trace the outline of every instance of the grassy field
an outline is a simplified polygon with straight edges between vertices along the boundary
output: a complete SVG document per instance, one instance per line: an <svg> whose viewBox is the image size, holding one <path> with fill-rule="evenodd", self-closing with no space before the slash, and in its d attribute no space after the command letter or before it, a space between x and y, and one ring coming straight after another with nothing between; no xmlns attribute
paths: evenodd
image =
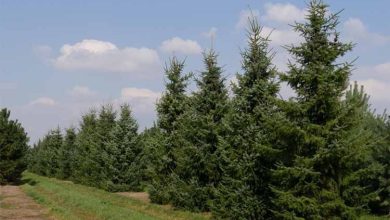
<svg viewBox="0 0 390 220"><path fill-rule="evenodd" d="M66 181L61 181L56 179L39 176L31 173L25 172L23 178L26 183L21 187L25 192L40 204L49 209L51 215L58 219L70 220L77 219L83 220L116 219L124 220L128 219L135 220L149 220L160 219L179 220L183 219L194 220L203 220L211 218L207 215L174 210L170 207L151 204L133 199L123 196L107 192L94 188L76 184ZM359 220L388 220L388 217L362 216Z"/></svg>
<svg viewBox="0 0 390 220"><path fill-rule="evenodd" d="M24 180L26 183L21 187L25 192L41 205L48 208L50 212L55 218L67 220L80 219L85 220L92 219L96 220L103 219L115 219L126 220L124 219L139 220L170 219L182 220L180 219L198 220L211 219L206 215L173 210L171 207L150 204L115 194L106 192L98 189L84 186L65 181L61 181L56 179L43 177L30 173L24 173Z"/></svg>

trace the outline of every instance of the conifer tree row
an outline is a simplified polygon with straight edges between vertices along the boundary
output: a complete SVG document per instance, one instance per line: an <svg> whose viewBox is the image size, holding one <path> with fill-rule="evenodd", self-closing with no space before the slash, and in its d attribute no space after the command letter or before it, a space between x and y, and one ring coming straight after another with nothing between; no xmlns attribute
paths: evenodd
<svg viewBox="0 0 390 220"><path fill-rule="evenodd" d="M92 110L83 116L78 133L74 128L67 129L64 136L59 128L55 129L51 131L31 149L30 155L29 170L41 175L63 179L68 179L75 182L104 189L110 191L116 191L141 190L143 178L141 170L139 166L139 160L141 156L142 147L139 143L138 131L138 127L137 123L133 117L129 105L121 105L119 118L116 117L116 113L111 106L107 105L102 107L98 113Z"/></svg>
<svg viewBox="0 0 390 220"><path fill-rule="evenodd" d="M222 68L218 61L217 51L211 50L203 53L204 69L196 80L197 91L190 93L186 90L192 74L184 74L185 63L174 57L165 68L165 90L156 105L157 119L153 126L138 134L138 125L128 105L123 105L118 113L110 106L104 106L98 111L91 111L83 115L78 129L69 128L64 135L59 128L51 131L31 149L29 169L34 172L112 191L147 190L153 203L170 204L178 208L199 212L208 211L217 219L356 219L364 213L390 214L390 158L390 123L388 114L378 115L370 108L368 95L355 83L348 88L352 65L343 61L344 56L353 49L353 44L343 42L338 31L339 13L332 14L326 4L319 0L310 0L305 22L295 24L294 29L302 38L301 44L286 46L292 58L287 72L281 73L272 62L273 56L269 38L255 18L249 19L248 45L242 52L242 73L237 74L237 84L232 85L232 96L228 95ZM287 83L295 92L295 96L287 100L277 97L281 81Z"/></svg>

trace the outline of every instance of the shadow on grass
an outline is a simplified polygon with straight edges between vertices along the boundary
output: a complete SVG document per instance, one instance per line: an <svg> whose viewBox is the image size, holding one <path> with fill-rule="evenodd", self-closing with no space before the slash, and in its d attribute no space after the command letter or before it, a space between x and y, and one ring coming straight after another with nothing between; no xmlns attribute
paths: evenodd
<svg viewBox="0 0 390 220"><path fill-rule="evenodd" d="M19 186L27 184L31 186L34 186L39 183L35 180L28 178L24 178L19 180L13 180L15 181L0 184L2 186L8 185L13 186Z"/></svg>
<svg viewBox="0 0 390 220"><path fill-rule="evenodd" d="M20 185L29 184L27 185L34 186L39 183L39 182L30 178L24 178L20 181Z"/></svg>

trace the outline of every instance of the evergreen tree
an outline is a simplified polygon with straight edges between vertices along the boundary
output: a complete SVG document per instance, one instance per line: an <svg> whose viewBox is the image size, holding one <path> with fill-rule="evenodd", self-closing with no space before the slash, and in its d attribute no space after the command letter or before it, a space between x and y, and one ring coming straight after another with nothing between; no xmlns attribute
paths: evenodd
<svg viewBox="0 0 390 220"><path fill-rule="evenodd" d="M160 149L156 152L161 153L159 163L161 166L155 168L154 172L154 177L149 190L150 196L152 201L158 203L166 203L169 201L171 172L175 169L176 165L175 151L182 146L181 140L178 137L178 130L180 117L181 117L188 107L187 98L185 91L190 75L183 75L184 62L180 62L175 57L171 61L169 66L164 69L168 80L166 84L166 90L157 104L158 126L161 131L162 136L158 146Z"/></svg>
<svg viewBox="0 0 390 220"><path fill-rule="evenodd" d="M92 149L90 157L92 158L90 166L94 168L91 171L90 182L95 186L104 189L108 189L110 182L109 174L105 166L112 166L112 164L107 164L107 161L110 161L109 149L110 134L114 128L116 124L116 113L111 105L103 105L100 110L96 125L96 135L94 140L96 144L96 148Z"/></svg>
<svg viewBox="0 0 390 220"><path fill-rule="evenodd" d="M293 55L296 63L289 63L289 72L282 77L295 91L298 96L286 105L293 106L288 113L291 120L297 125L296 134L296 143L290 146L290 151L296 155L291 164L282 164L274 171L275 185L274 192L276 196L273 200L275 218L286 219L328 219L332 218L349 219L355 218L356 206L361 206L363 202L350 200L355 193L360 193L359 198L363 197L364 192L352 188L360 184L349 186L360 173L367 172L374 167L367 168L366 155L372 140L369 133L364 135L360 125L362 121L361 112L362 103L346 104L342 101L343 91L347 88L351 67L350 63L340 63L339 60L344 54L352 49L352 44L340 42L338 33L336 29L338 24L338 14L328 14L328 6L321 1L312 0L309 5L307 23L295 25L295 30L304 38L304 42L297 46L288 47L289 52Z"/></svg>
<svg viewBox="0 0 390 220"><path fill-rule="evenodd" d="M142 170L143 174L142 178L144 183L151 183L157 174L155 172L157 167L162 167L162 162L161 158L163 157L164 153L163 149L161 146L161 140L163 140L162 133L155 122L152 127L146 129L139 135L140 143L143 149L140 156L140 166Z"/></svg>
<svg viewBox="0 0 390 220"><path fill-rule="evenodd" d="M346 155L340 159L343 165L338 168L345 176L342 180L340 188L342 192L341 196L347 205L360 209L364 209L368 210L370 204L378 198L379 180L378 176L383 174L384 168L382 164L373 158L373 151L379 147L382 138L375 133L368 127L366 122L368 117L372 117L368 102L369 98L364 91L363 86L359 87L356 82L346 93L346 98L343 104L343 110L340 119L344 121L344 126L349 125L348 129L342 130L339 142L347 152L342 152Z"/></svg>
<svg viewBox="0 0 390 220"><path fill-rule="evenodd" d="M389 161L390 155L390 120L389 115L385 114L381 117L376 117L377 125L377 129L374 129L374 132L378 132L380 140L381 140L378 148L374 149L374 159L378 162L383 166L383 171L378 177L379 182L378 187L379 188L378 193L378 197L373 201L371 201L370 207L372 212L378 214L386 215L390 215L390 159Z"/></svg>
<svg viewBox="0 0 390 220"><path fill-rule="evenodd" d="M223 161L224 175L222 183L218 187L216 193L217 197L213 204L213 211L215 215L221 218L234 219L265 219L269 214L267 209L269 205L270 190L268 186L270 182L270 170L275 162L278 152L273 146L272 130L275 125L277 117L276 95L279 89L279 86L275 79L277 72L272 64L272 54L269 53L268 45L269 41L267 37L262 37L262 29L256 20L252 18L249 23L248 40L248 49L244 50L242 54L242 66L244 73L241 75L237 75L238 85L233 86L234 97L232 103L232 110L226 118L226 123L228 132L222 145L221 149L221 160Z"/></svg>
<svg viewBox="0 0 390 220"><path fill-rule="evenodd" d="M90 179L92 179L91 175L94 168L92 165L93 163L93 159L91 156L97 149L98 145L96 141L97 137L97 116L95 110L91 110L91 111L82 116L82 120L80 123L80 129L77 136L76 141L77 148L76 153L76 157L75 166L78 169L74 169L72 180L77 183L81 183L87 185L95 185Z"/></svg>
<svg viewBox="0 0 390 220"><path fill-rule="evenodd" d="M371 188L365 188L378 192L377 196L369 201L369 206L371 213L384 215L386 214L390 214L390 160L387 158L390 158L390 123L388 114L385 111L382 115L378 115L374 112L371 111L366 114L365 121L365 125L368 130L375 135L375 142L373 142L372 154L373 160L372 164L379 163L381 168L380 173L376 173L372 172L370 175L362 174L372 178L367 181L367 178L362 178L366 184L370 183Z"/></svg>
<svg viewBox="0 0 390 220"><path fill-rule="evenodd" d="M140 169L139 160L140 154L142 150L137 133L138 125L136 121L133 117L129 105L122 105L121 108L120 117L110 135L110 139L107 145L108 146L107 151L109 160L105 161L108 162L104 167L107 169L108 179L112 184L109 189L111 191L117 191L140 190L142 178L142 170Z"/></svg>
<svg viewBox="0 0 390 220"><path fill-rule="evenodd" d="M77 135L75 130L76 129L72 127L68 129L67 128L66 133L63 142L62 148L61 148L59 156L60 169L59 178L64 179L69 179L72 175L73 170L78 168L76 166L75 168L76 147L76 139Z"/></svg>
<svg viewBox="0 0 390 220"><path fill-rule="evenodd" d="M48 132L42 140L40 140L34 148L32 152L34 159L34 165L31 165L31 171L36 173L42 175L50 177L59 177L61 172L61 165L60 167L61 162L60 160L61 150L63 142L63 138L61 132L59 128L53 129Z"/></svg>
<svg viewBox="0 0 390 220"><path fill-rule="evenodd" d="M217 63L217 54L212 50L204 55L205 70L201 73L201 77L197 82L199 91L195 92L191 98L191 108L183 114L183 118L180 124L179 132L185 141L184 146L178 150L176 156L178 163L175 172L175 178L173 184L175 187L172 197L172 202L175 206L197 211L205 211L209 210L209 204L213 197L213 189L219 182L221 178L221 170L219 166L218 146L223 130L222 121L228 110L228 96L222 76L222 70Z"/></svg>
<svg viewBox="0 0 390 220"><path fill-rule="evenodd" d="M20 123L16 120L10 120L10 111L6 109L1 109L0 114L0 185L10 183L14 183L19 181L22 173L27 167L26 159L26 155L28 151L28 138L26 133Z"/></svg>

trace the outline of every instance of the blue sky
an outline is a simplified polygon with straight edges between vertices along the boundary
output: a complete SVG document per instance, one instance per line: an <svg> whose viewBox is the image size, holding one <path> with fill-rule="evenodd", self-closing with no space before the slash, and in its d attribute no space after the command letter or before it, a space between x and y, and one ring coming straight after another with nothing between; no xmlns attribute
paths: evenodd
<svg viewBox="0 0 390 220"><path fill-rule="evenodd" d="M115 106L123 102L130 103L142 128L151 124L155 118L154 104L164 89L163 68L166 61L173 55L186 60L186 71L194 71L196 76L202 69L202 51L210 47L211 37L215 39L214 47L219 54L219 62L224 68L227 81L234 80L235 73L240 71L240 49L245 48L245 23L250 9L264 27L265 34L273 30L271 47L277 52L274 62L281 71L286 69L286 62L289 56L281 46L292 43L299 43L300 39L291 29L289 25L295 20L301 21L304 17L306 2L301 0L277 1L254 1L250 0L236 1L180 1L176 0L158 1L56 1L45 0L35 1L21 1L1 0L0 5L0 106L10 108L13 116L21 121L34 142L50 129L58 126L65 127L78 124L81 114L91 107L110 102ZM326 1L334 12L344 9L339 27L344 41L352 41L357 44L353 52L345 56L346 60L358 59L355 63L355 69L351 78L364 85L371 96L372 106L382 112L390 103L390 26L388 22L390 18L390 0L364 1L333 1ZM291 96L291 91L285 86L281 93L283 97Z"/></svg>

